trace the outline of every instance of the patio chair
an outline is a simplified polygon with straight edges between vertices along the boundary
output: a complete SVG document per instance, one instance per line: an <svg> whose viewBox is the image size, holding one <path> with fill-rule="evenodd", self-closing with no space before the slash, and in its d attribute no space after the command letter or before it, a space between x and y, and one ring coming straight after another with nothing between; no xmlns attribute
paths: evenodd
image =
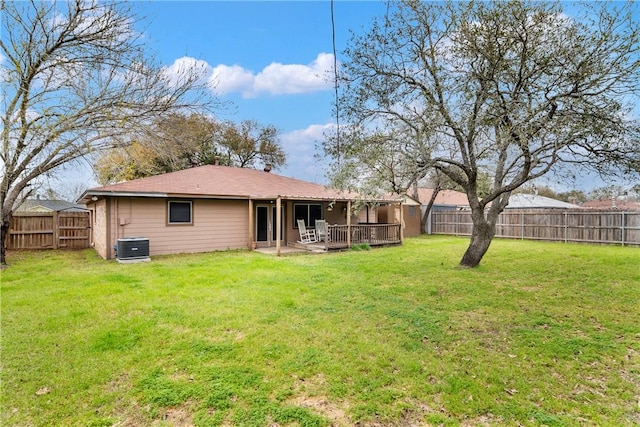
<svg viewBox="0 0 640 427"><path fill-rule="evenodd" d="M300 237L299 243L305 244L314 243L318 241L317 236L315 230L311 229L307 229L305 225L304 220L297 220L299 231Z"/></svg>
<svg viewBox="0 0 640 427"><path fill-rule="evenodd" d="M319 241L326 241L326 242L330 241L330 239L328 235L328 231L326 221L324 220L316 220L315 225L315 230Z"/></svg>

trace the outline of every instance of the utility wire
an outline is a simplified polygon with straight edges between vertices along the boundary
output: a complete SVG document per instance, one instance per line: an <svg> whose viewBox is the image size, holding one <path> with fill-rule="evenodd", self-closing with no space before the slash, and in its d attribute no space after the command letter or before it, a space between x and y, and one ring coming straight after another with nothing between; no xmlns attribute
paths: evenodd
<svg viewBox="0 0 640 427"><path fill-rule="evenodd" d="M334 6L334 0L330 0L331 14L332 38L333 50L334 72L334 83L335 105L336 129L336 141L337 157L338 163L340 160L340 132L339 109L338 74L337 67L337 59L336 42L335 29Z"/></svg>

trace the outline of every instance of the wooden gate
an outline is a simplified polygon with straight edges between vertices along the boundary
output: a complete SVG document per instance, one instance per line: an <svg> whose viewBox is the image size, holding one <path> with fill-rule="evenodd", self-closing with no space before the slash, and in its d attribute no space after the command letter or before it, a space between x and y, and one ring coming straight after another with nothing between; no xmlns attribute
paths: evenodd
<svg viewBox="0 0 640 427"><path fill-rule="evenodd" d="M12 218L6 245L8 249L82 249L90 247L90 212L68 212L62 211L60 212L16 213Z"/></svg>

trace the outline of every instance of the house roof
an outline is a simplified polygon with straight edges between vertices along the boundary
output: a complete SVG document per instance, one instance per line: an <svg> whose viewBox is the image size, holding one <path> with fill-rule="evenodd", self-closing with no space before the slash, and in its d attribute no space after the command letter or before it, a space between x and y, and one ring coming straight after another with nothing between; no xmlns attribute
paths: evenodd
<svg viewBox="0 0 640 427"><path fill-rule="evenodd" d="M594 209L606 209L629 210L640 210L640 202L635 201L616 198L612 199L606 199L587 201L582 203L581 207L585 208Z"/></svg>
<svg viewBox="0 0 640 427"><path fill-rule="evenodd" d="M464 193L452 190L440 190L437 195L434 202L435 205L466 206L470 205L469 204L466 193ZM433 193L434 189L430 188L418 188L418 198L421 203L427 205Z"/></svg>
<svg viewBox="0 0 640 427"><path fill-rule="evenodd" d="M38 212L69 211L83 211L86 209L82 206L77 204L62 200L34 199L26 199L16 210L16 212Z"/></svg>
<svg viewBox="0 0 640 427"><path fill-rule="evenodd" d="M532 194L524 194L518 193L510 196L507 208L525 209L530 208L556 208L571 209L580 208L580 206L543 196Z"/></svg>
<svg viewBox="0 0 640 427"><path fill-rule="evenodd" d="M154 197L194 197L232 199L269 199L280 197L287 199L352 200L364 198L356 193L344 192L322 185L253 169L222 166L207 165L174 172L153 176L90 189L85 192L78 201L88 202L93 196Z"/></svg>

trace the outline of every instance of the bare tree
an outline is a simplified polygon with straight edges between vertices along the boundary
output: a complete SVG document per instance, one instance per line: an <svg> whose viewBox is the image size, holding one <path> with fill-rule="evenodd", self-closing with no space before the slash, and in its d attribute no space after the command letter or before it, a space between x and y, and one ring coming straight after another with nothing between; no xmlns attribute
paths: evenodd
<svg viewBox="0 0 640 427"><path fill-rule="evenodd" d="M640 88L639 31L633 3L582 3L578 17L570 18L562 11L562 3L532 2L433 2L401 1L389 3L390 13L375 22L368 33L353 38L346 54L342 92L338 105L348 126L343 126L340 139L329 139L325 145L326 152L339 159L338 170L364 159L364 150L349 150L360 145L364 135L388 135L388 141L421 141L423 157L415 158L415 163L430 165L465 190L472 211L473 229L470 243L460 263L464 267L477 267L495 235L495 222L508 203L511 193L524 184L569 163L607 173L636 171L640 154L638 121L633 112ZM491 187L484 197L479 192L479 179L484 171L491 177ZM388 144L388 150L396 149L396 144Z"/></svg>
<svg viewBox="0 0 640 427"><path fill-rule="evenodd" d="M147 125L151 119L169 113L197 107L208 107L215 105L202 81L201 70L185 67L170 74L150 58L134 25L137 19L129 3L86 1L43 2L33 0L25 2L2 1L3 36L0 42L2 61L0 76L3 80L2 105L2 145L0 155L3 171L0 185L2 265L6 264L4 242L14 207L30 194L32 185L44 174L52 172L62 165L102 149L127 145L131 137Z"/></svg>

